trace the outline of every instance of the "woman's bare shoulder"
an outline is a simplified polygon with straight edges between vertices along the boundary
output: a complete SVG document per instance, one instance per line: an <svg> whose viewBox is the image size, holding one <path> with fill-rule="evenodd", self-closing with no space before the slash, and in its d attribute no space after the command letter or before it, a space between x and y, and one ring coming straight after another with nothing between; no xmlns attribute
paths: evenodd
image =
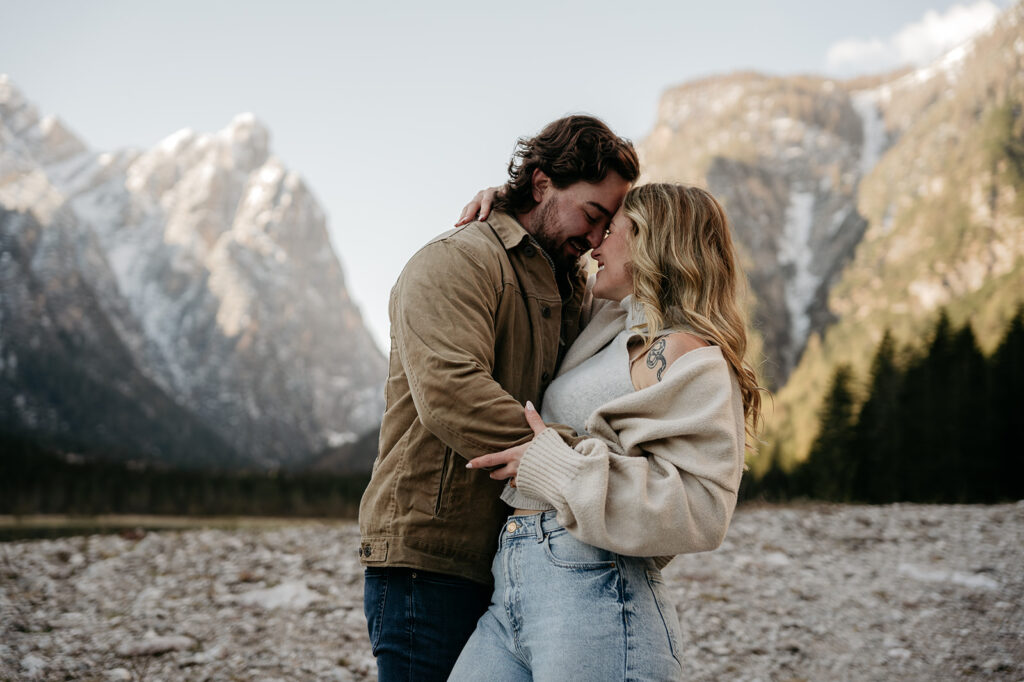
<svg viewBox="0 0 1024 682"><path fill-rule="evenodd" d="M666 370L679 358L692 351L711 345L703 339L691 333L683 331L678 331L660 337L643 349L641 353L632 356L631 376L634 386L637 390L651 386L661 381Z"/></svg>

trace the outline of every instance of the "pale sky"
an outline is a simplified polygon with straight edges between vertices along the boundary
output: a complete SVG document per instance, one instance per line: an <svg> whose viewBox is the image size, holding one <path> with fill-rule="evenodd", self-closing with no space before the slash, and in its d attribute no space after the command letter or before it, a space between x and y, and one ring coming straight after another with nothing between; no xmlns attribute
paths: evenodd
<svg viewBox="0 0 1024 682"><path fill-rule="evenodd" d="M602 117L615 131L639 142L653 126L660 95L666 88L700 77L750 69L772 74L818 73L840 77L888 70L902 63L928 60L988 21L1011 0L835 0L607 2L517 0L500 4L480 1L369 2L138 0L0 0L0 69L45 114L56 114L94 149L148 148L182 127L210 133L225 127L238 112L253 112L271 131L271 152L304 177L326 211L333 244L345 271L349 290L383 351L388 350L387 296L407 257L433 236L449 228L468 199L481 187L502 183L515 140L568 113L585 112Z"/></svg>

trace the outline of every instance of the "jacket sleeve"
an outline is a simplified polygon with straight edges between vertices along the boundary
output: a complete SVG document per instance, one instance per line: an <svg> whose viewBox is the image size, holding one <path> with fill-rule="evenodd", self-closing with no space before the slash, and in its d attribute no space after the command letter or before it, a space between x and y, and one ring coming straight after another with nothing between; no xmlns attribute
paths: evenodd
<svg viewBox="0 0 1024 682"><path fill-rule="evenodd" d="M521 404L501 387L493 377L496 337L495 318L502 288L500 275L492 264L484 263L452 242L441 240L427 245L410 260L392 291L390 310L393 340L405 371L418 416L427 429L466 459L497 451L528 441L531 434Z"/></svg>
<svg viewBox="0 0 1024 682"><path fill-rule="evenodd" d="M579 540L628 556L663 556L712 550L723 542L735 506L743 463L744 423L735 380L721 356L699 350L675 360L661 383L607 403L587 420L592 436L570 448L550 428L537 436L524 455L518 469L517 485L523 494L550 502L558 512L559 521Z"/></svg>

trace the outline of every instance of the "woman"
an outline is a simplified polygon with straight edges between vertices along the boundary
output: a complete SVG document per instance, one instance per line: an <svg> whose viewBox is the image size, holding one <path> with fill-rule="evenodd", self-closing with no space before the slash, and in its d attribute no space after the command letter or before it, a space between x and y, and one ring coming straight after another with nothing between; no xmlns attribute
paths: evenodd
<svg viewBox="0 0 1024 682"><path fill-rule="evenodd" d="M566 355L558 376L545 393L543 418L527 405L527 418L536 434L530 443L471 460L469 468L496 467L489 476L510 481L501 497L516 510L502 531L492 569L496 587L490 605L456 663L451 680L610 679L676 679L681 676L679 622L659 573L675 554L712 550L723 541L734 509L743 466L746 423L757 424L760 408L759 388L751 368L742 362L747 340L737 300L738 272L725 212L704 189L656 183L632 189L612 221L602 244L591 253L600 268L592 281L594 303L587 326ZM582 437L571 447L543 422L570 424Z"/></svg>

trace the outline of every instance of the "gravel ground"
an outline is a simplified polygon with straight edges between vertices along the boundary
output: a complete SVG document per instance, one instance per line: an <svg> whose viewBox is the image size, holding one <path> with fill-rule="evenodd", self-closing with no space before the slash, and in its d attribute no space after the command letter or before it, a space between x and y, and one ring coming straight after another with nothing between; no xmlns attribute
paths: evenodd
<svg viewBox="0 0 1024 682"><path fill-rule="evenodd" d="M1024 504L990 506L744 506L737 511L726 542L715 552L678 557L663 573L675 596L684 637L683 661L687 680L797 681L802 680L1024 680ZM376 677L361 607L362 580L355 550L359 538L355 524L308 524L271 529L168 531L0 543L0 680L362 680Z"/></svg>

